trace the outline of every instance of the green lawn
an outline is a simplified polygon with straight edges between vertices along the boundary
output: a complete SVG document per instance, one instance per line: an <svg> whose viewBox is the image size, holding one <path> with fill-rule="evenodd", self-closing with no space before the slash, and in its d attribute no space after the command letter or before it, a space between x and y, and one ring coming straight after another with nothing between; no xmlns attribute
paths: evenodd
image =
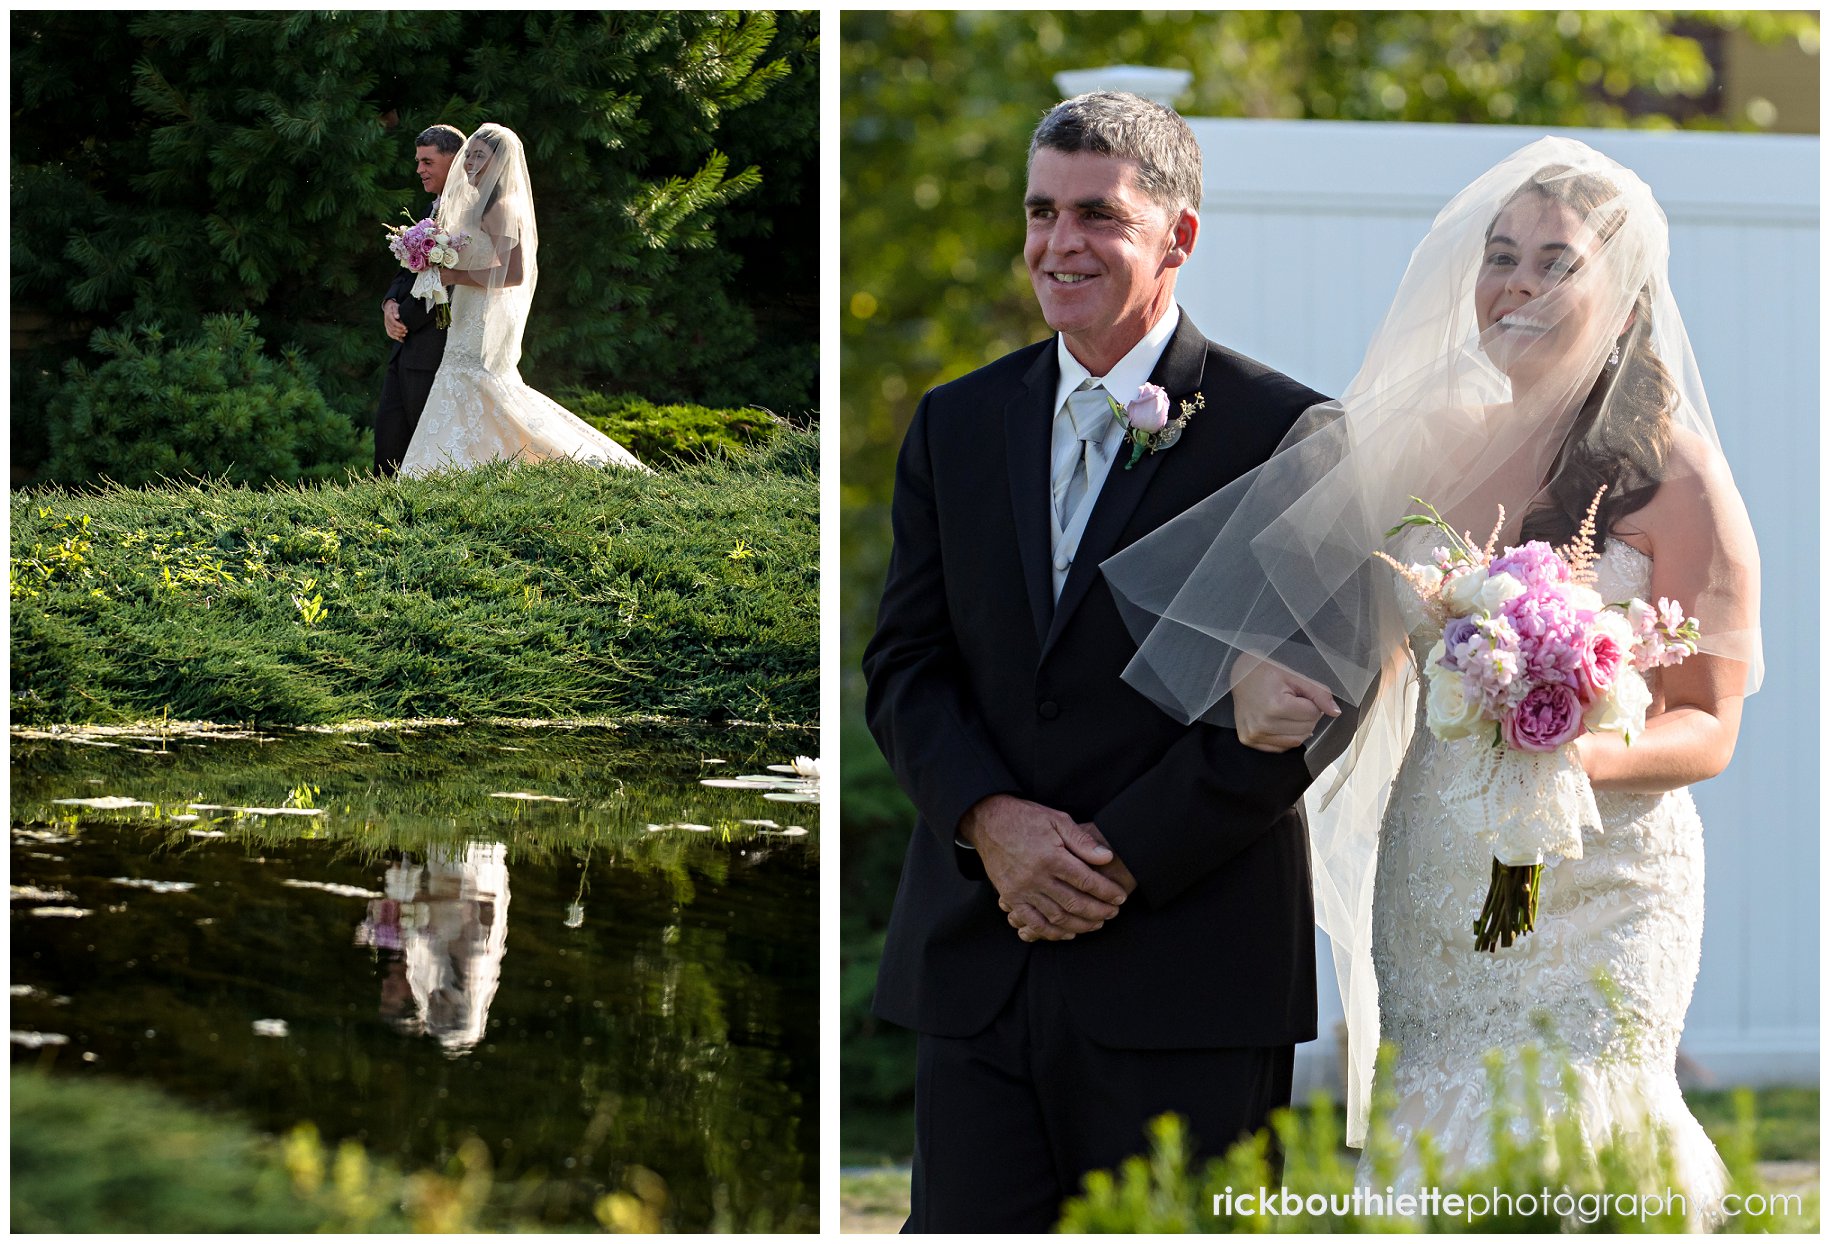
<svg viewBox="0 0 1830 1244"><path fill-rule="evenodd" d="M209 484L80 492L17 490L11 503L11 703L14 724L100 723L169 718L285 725L420 718L617 720L634 717L811 724L818 706L818 436L785 431L763 449L645 474L556 462L520 467L496 465L417 480L354 479L341 485L262 489Z"/></svg>

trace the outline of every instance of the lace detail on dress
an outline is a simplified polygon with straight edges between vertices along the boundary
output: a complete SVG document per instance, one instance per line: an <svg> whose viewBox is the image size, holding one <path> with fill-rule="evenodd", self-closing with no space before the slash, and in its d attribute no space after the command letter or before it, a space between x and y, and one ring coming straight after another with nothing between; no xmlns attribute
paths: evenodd
<svg viewBox="0 0 1830 1244"><path fill-rule="evenodd" d="M475 286L450 286L452 320L441 365L400 470L403 475L420 477L435 469L473 466L502 458L528 462L557 457L646 470L633 454L546 396L527 386L507 359L485 359L487 321L495 295ZM465 248L463 267L479 267L489 245L487 236L478 236Z"/></svg>
<svg viewBox="0 0 1830 1244"><path fill-rule="evenodd" d="M1401 1179L1416 1180L1416 1134L1427 1130L1451 1172L1485 1162L1492 1097L1485 1058L1495 1048L1511 1056L1528 1044L1546 1050L1539 1072L1547 1101L1555 1101L1564 1057L1576 1070L1585 1138L1599 1148L1613 1128L1664 1127L1674 1145L1678 1178L1694 1209L1720 1197L1725 1173L1712 1145L1682 1101L1674 1074L1677 1048L1699 966L1703 910L1703 830L1687 789L1650 796L1596 791L1601 826L1582 833L1582 857L1546 867L1535 931L1499 953L1476 952L1472 927L1489 887L1492 853L1450 820L1441 796L1453 747L1430 734L1420 701L1414 732L1382 821L1373 903L1373 955L1378 981L1381 1038L1400 1047L1390 1083L1398 1101L1392 1127L1405 1148ZM1620 541L1608 541L1597 564L1598 588L1608 601L1647 593L1652 559Z"/></svg>

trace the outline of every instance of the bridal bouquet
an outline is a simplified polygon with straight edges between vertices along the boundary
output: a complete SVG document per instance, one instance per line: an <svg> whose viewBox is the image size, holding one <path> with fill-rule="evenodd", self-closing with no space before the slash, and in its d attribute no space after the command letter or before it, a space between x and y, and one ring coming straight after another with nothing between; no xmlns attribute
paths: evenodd
<svg viewBox="0 0 1830 1244"><path fill-rule="evenodd" d="M420 275L413 288L413 294L427 300L429 306L437 306L437 326L443 328L449 327L450 319L448 296L441 281L436 278L435 268L453 266L469 239L468 234L448 232L433 217L413 221L411 215L403 212L411 223L407 225L385 225L390 250L403 267Z"/></svg>
<svg viewBox="0 0 1830 1244"><path fill-rule="evenodd" d="M1605 603L1594 587L1594 521L1599 493L1574 541L1560 551L1538 540L1494 554L1503 514L1484 548L1452 530L1432 506L1412 498L1429 513L1408 515L1388 535L1416 525L1436 529L1448 538L1426 564L1406 565L1380 553L1417 593L1426 618L1440 634L1425 661L1428 726L1439 740L1469 740L1462 767L1443 788L1444 802L1470 832L1493 846L1494 866L1487 901L1474 926L1477 950L1492 951L1533 930L1543 863L1548 859L1580 858L1583 827L1599 827L1599 812L1572 743L1587 730L1619 732L1628 743L1642 730L1652 697L1644 676L1649 669L1676 664L1697 651L1698 623L1671 600Z"/></svg>

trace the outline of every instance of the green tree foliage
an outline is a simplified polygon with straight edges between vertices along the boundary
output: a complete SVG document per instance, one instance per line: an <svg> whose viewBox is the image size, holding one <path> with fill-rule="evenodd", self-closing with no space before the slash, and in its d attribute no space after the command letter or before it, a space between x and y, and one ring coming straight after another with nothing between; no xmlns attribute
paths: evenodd
<svg viewBox="0 0 1830 1244"><path fill-rule="evenodd" d="M396 271L379 226L425 204L412 168L412 137L441 120L468 131L490 119L525 137L547 249L522 371L539 388L609 385L659 398L801 410L811 406L813 365L811 185L816 101L817 17L772 13L25 12L14 16L13 297L16 348L14 404L35 411L94 329L155 322L182 334L212 314L257 311L270 339L311 361L333 408L360 427L372 411L387 355L378 302ZM14 460L36 463L45 453L41 420L15 422Z"/></svg>
<svg viewBox="0 0 1830 1244"><path fill-rule="evenodd" d="M65 382L49 400L47 427L50 455L43 472L48 479L81 483L104 475L128 486L206 475L241 484L333 478L373 460L368 438L328 406L308 365L290 348L278 360L264 352L254 315L207 316L198 337L170 344L160 329L96 330L91 349L108 360L92 371L75 359L65 364Z"/></svg>
<svg viewBox="0 0 1830 1244"><path fill-rule="evenodd" d="M1052 75L1064 70L1126 63L1191 70L1193 85L1177 105L1190 115L1566 126L1752 127L1751 122L1710 112L1717 87L1702 42L1736 28L1761 41L1793 40L1815 50L1817 14L1502 11L1237 11L1220 12L855 12L844 14L841 35L841 337L843 697L847 722L856 722L862 697L858 658L872 627L888 554L888 509L895 452L920 393L1045 335L1020 258L1025 154L1033 124L1059 98ZM869 980L910 815L866 735L845 746L843 849L847 896L846 979ZM882 1044L849 1048L846 1058L885 1072L849 1078L855 1105L907 1104L913 1063ZM868 988L846 989L848 1041L883 1041L864 1009Z"/></svg>

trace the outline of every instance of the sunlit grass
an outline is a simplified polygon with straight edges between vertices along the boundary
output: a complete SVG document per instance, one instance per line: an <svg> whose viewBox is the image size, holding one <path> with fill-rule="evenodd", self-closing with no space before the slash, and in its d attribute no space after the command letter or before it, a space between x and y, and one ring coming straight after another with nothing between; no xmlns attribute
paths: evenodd
<svg viewBox="0 0 1830 1244"><path fill-rule="evenodd" d="M809 724L818 712L818 435L784 432L763 450L645 475L562 463L490 467L414 480L355 479L340 485L255 490L211 484L90 492L16 491L11 499L12 703L14 723L117 722L159 718L286 724L421 718L744 720Z"/></svg>

